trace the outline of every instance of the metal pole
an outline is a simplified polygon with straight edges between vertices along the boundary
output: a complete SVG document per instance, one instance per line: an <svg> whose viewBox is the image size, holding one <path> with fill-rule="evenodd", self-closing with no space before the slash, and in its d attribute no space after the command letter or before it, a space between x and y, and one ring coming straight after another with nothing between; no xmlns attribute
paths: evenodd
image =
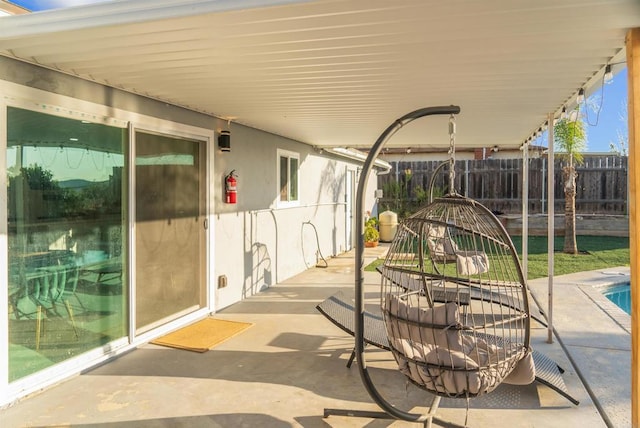
<svg viewBox="0 0 640 428"><path fill-rule="evenodd" d="M405 125L416 119L430 115L445 115L458 114L461 109L457 106L438 106L416 110L398 119L385 130L371 148L364 163L361 176L358 184L356 200L356 235L357 239L355 257L356 266L355 273L355 346L359 371L365 388L374 401L388 414L398 419L414 422L424 422L433 416L405 412L397 408L383 398L377 390L368 372L364 351L365 344L364 339L364 247L364 204L367 182L375 160L381 151L384 144L391 136Z"/></svg>
<svg viewBox="0 0 640 428"><path fill-rule="evenodd" d="M545 201L546 179L546 159L542 158L542 172L541 177L542 175L541 196L541 213L544 214L545 212Z"/></svg>
<svg viewBox="0 0 640 428"><path fill-rule="evenodd" d="M554 199L554 174L555 170L554 153L554 117L552 112L548 117L548 178L547 182L548 186L548 253L548 312L547 316L548 326L548 334L547 343L553 343L553 294L554 272L554 251L555 225L554 218L555 214Z"/></svg>
<svg viewBox="0 0 640 428"><path fill-rule="evenodd" d="M469 191L469 160L465 160L465 189L464 196L467 197L468 197Z"/></svg>
<svg viewBox="0 0 640 428"><path fill-rule="evenodd" d="M525 280L528 280L528 213L529 191L529 176L528 155L529 145L528 141L523 144L522 190L522 228L521 232L522 242L522 264Z"/></svg>

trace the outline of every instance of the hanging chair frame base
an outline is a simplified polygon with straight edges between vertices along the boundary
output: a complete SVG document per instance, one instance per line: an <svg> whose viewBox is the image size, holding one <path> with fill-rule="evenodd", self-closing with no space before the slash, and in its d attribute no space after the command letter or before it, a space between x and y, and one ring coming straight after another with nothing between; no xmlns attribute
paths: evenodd
<svg viewBox="0 0 640 428"><path fill-rule="evenodd" d="M324 408L324 418L332 416L355 417L373 419L390 419L395 420L396 418L385 412L361 410L353 410L329 408ZM414 422L423 422L425 428L431 428L434 419L436 419L436 413L440 405L441 397L439 396L434 396L432 401L429 407L429 411L424 416L424 420L418 420ZM438 420L444 424L446 422ZM448 422L447 425L452 426Z"/></svg>
<svg viewBox="0 0 640 428"><path fill-rule="evenodd" d="M355 336L354 325L354 318L355 310L352 300L347 298L342 292L338 291L317 305L316 309L332 323L350 336ZM579 405L579 401L570 394L564 381L562 375L565 371L558 363L534 348L532 353L536 369L536 381L548 387L568 400L575 405ZM365 311L363 313L366 332L364 343L390 352L390 348L382 318L380 315ZM347 368L351 367L356 358L356 350L354 346L347 363Z"/></svg>

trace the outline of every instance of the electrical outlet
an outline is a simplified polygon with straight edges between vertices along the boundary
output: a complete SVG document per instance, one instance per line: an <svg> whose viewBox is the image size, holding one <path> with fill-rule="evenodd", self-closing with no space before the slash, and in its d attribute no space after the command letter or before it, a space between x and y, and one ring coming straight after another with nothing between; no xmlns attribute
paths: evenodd
<svg viewBox="0 0 640 428"><path fill-rule="evenodd" d="M218 278L218 289L223 288L225 288L227 285L227 279L226 275L220 275Z"/></svg>

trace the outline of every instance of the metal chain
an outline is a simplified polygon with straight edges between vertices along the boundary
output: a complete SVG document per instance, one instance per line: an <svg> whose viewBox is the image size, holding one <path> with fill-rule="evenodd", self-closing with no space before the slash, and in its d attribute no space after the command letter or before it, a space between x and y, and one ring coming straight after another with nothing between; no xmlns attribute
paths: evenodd
<svg viewBox="0 0 640 428"><path fill-rule="evenodd" d="M449 156L449 194L456 194L454 185L455 181L455 142L456 126L455 117L452 113L449 119L449 133L450 137Z"/></svg>

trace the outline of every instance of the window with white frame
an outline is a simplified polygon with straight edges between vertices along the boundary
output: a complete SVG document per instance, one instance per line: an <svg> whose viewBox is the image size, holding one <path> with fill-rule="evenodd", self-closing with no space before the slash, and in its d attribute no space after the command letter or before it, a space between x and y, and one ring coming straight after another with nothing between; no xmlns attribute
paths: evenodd
<svg viewBox="0 0 640 428"><path fill-rule="evenodd" d="M277 152L278 162L278 199L277 205L280 207L284 206L299 205L299 153L292 152L279 149Z"/></svg>

